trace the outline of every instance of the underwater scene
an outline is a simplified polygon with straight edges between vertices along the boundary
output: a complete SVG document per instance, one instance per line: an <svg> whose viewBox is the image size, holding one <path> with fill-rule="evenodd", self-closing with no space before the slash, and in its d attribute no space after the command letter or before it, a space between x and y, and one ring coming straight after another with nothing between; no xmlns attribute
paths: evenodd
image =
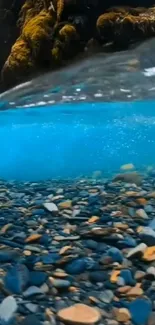
<svg viewBox="0 0 155 325"><path fill-rule="evenodd" d="M0 278L0 325L63 325L67 324L84 325L117 325L122 324L133 325L154 325L155 319L155 76L154 41L150 40L126 52L104 53L94 55L58 71L48 73L17 86L0 94Z"/></svg>

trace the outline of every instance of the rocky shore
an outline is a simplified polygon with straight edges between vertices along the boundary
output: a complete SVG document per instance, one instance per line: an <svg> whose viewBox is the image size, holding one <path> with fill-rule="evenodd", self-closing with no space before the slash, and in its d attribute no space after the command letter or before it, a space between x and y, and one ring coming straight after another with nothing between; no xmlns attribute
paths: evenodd
<svg viewBox="0 0 155 325"><path fill-rule="evenodd" d="M133 172L123 172L112 179L102 178L99 173L95 173L93 178L84 178L73 180L52 180L34 183L30 182L13 182L0 181L0 324L43 325L83 324L117 325L121 324L150 325L154 324L155 318L155 182L155 175L154 170L140 174Z"/></svg>
<svg viewBox="0 0 155 325"><path fill-rule="evenodd" d="M153 1L139 0L134 1L120 0L111 0L107 1L97 0L87 0L83 1L69 0L21 0L14 0L13 3L9 0L0 2L0 24L1 28L0 37L2 48L0 59L1 81L1 90L7 89L40 74L44 73L48 71L53 71L68 65L75 60L81 59L98 52L125 50L138 43L155 36L155 9Z"/></svg>

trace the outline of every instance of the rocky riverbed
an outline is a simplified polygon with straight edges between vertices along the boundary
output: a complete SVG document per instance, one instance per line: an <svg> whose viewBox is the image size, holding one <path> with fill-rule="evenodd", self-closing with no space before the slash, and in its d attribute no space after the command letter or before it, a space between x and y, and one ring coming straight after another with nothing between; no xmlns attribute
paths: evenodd
<svg viewBox="0 0 155 325"><path fill-rule="evenodd" d="M95 324L116 325L120 324L153 325L155 321L155 171L151 170L140 175L135 172L123 173L113 179L101 178L99 173L94 174L94 178L82 178L74 180L52 180L36 183L28 182L22 183L0 181L0 324L42 325L71 324Z"/></svg>

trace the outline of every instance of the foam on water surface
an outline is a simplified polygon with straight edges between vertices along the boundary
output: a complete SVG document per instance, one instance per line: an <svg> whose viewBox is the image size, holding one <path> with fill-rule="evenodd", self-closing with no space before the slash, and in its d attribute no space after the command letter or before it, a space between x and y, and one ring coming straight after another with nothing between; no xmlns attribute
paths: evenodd
<svg viewBox="0 0 155 325"><path fill-rule="evenodd" d="M109 55L103 54L84 61L62 71L46 75L26 83L0 95L1 106L0 119L0 146L1 150L0 169L0 177L8 179L25 180L43 180L57 177L61 178L72 177L77 177L81 175L89 175L96 170L101 170L106 173L115 171L123 164L132 163L140 169L145 165L155 164L155 88L154 59L152 55L155 44L151 41L134 50Z"/></svg>

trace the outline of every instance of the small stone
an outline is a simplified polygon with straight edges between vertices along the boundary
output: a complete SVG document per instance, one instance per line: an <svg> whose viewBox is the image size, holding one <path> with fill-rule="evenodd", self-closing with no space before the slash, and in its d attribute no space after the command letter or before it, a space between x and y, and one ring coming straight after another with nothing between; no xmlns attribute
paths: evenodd
<svg viewBox="0 0 155 325"><path fill-rule="evenodd" d="M148 216L144 209L140 209L136 210L136 216L137 216L143 219L148 219Z"/></svg>
<svg viewBox="0 0 155 325"><path fill-rule="evenodd" d="M4 321L4 325L5 324L9 323L12 319L18 307L15 299L13 296L8 296L8 297L4 299L0 305L0 323L2 320L2 324Z"/></svg>
<svg viewBox="0 0 155 325"><path fill-rule="evenodd" d="M141 239L146 245L151 246L155 245L155 231L149 227L144 227L140 229L139 234L139 235Z"/></svg>
<svg viewBox="0 0 155 325"><path fill-rule="evenodd" d="M31 251L27 250L24 250L23 253L25 256L30 256L32 254Z"/></svg>
<svg viewBox="0 0 155 325"><path fill-rule="evenodd" d="M54 279L53 277L49 277L49 280L53 287L54 286L56 288L60 289L64 289L69 288L71 284L70 281L61 279Z"/></svg>
<svg viewBox="0 0 155 325"><path fill-rule="evenodd" d="M153 266L152 266L148 268L147 271L147 279L149 277L150 280L154 280L155 278L155 267Z"/></svg>
<svg viewBox="0 0 155 325"><path fill-rule="evenodd" d="M153 247L147 247L145 251L144 250L143 258L144 260L150 262L155 260L155 246L151 246Z"/></svg>
<svg viewBox="0 0 155 325"><path fill-rule="evenodd" d="M116 319L117 321L123 323L121 322L125 323L127 322L131 319L131 315L128 309L126 308L119 308L121 309L116 309L114 313L115 313Z"/></svg>
<svg viewBox="0 0 155 325"><path fill-rule="evenodd" d="M135 273L134 277L136 281L137 280L138 282L138 280L142 280L145 276L146 273L143 271L137 270Z"/></svg>
<svg viewBox="0 0 155 325"><path fill-rule="evenodd" d="M23 292L23 296L26 298L28 298L32 296L41 295L43 294L43 291L39 288L35 286L33 286L29 287L26 291Z"/></svg>
<svg viewBox="0 0 155 325"><path fill-rule="evenodd" d="M64 201L58 204L58 207L61 209L68 209L72 207L72 201L70 200L66 200L68 201Z"/></svg>
<svg viewBox="0 0 155 325"><path fill-rule="evenodd" d="M72 306L61 310L57 313L58 318L64 322L68 323L69 322L75 324L83 324L90 325L98 322L99 321L101 317L100 312L96 309L83 304L76 304Z"/></svg>
<svg viewBox="0 0 155 325"><path fill-rule="evenodd" d="M42 237L42 235L40 234L34 234L30 235L27 239L26 237L25 241L27 243L36 241Z"/></svg>
<svg viewBox="0 0 155 325"><path fill-rule="evenodd" d="M104 292L99 295L99 299L103 302L107 304L109 304L113 299L114 295L112 291L110 290L104 290Z"/></svg>
<svg viewBox="0 0 155 325"><path fill-rule="evenodd" d="M88 223L93 224L91 223L96 223L99 219L99 217L97 216L92 216L88 221Z"/></svg>
<svg viewBox="0 0 155 325"><path fill-rule="evenodd" d="M34 315L32 314L33 315L29 315L24 318L20 323L20 325L42 325L42 324L38 318Z"/></svg>
<svg viewBox="0 0 155 325"><path fill-rule="evenodd" d="M146 206L147 202L148 201L144 198L138 198L137 197L136 202L140 205ZM145 211L146 211L146 210L145 209Z"/></svg>
<svg viewBox="0 0 155 325"><path fill-rule="evenodd" d="M137 286L136 286L132 288L127 292L126 296L131 297L136 297L144 295L143 294L143 289Z"/></svg>
<svg viewBox="0 0 155 325"><path fill-rule="evenodd" d="M24 305L26 306L25 307L32 313L37 313L39 308L38 309L38 305L33 303L28 303Z"/></svg>
<svg viewBox="0 0 155 325"><path fill-rule="evenodd" d="M118 278L120 274L120 270L115 270L114 271L113 270L111 274L110 281L113 283L117 283Z"/></svg>
<svg viewBox="0 0 155 325"><path fill-rule="evenodd" d="M107 252L107 255L111 257L113 262L115 262L122 263L123 261L123 255L121 251L117 248L113 247L114 248L110 248Z"/></svg>
<svg viewBox="0 0 155 325"><path fill-rule="evenodd" d="M72 249L72 246L68 245L69 246L65 246L60 249L59 253L60 255L64 255L68 250Z"/></svg>
<svg viewBox="0 0 155 325"><path fill-rule="evenodd" d="M55 203L49 202L45 203L43 205L47 211L48 210L50 212L56 213L57 211L58 213L58 208Z"/></svg>
<svg viewBox="0 0 155 325"><path fill-rule="evenodd" d="M66 265L65 270L68 274L79 274L84 272L87 268L87 264L85 259L83 258L84 259L80 258L82 259L76 259L72 261Z"/></svg>
<svg viewBox="0 0 155 325"><path fill-rule="evenodd" d="M147 247L148 246L144 243L142 243L140 244L134 248L132 249L128 252L127 257L129 259L140 257L142 256Z"/></svg>
<svg viewBox="0 0 155 325"><path fill-rule="evenodd" d="M47 278L47 274L45 272L37 271L33 271L31 272L30 273L30 277L29 282L31 286L40 286L45 282Z"/></svg>

